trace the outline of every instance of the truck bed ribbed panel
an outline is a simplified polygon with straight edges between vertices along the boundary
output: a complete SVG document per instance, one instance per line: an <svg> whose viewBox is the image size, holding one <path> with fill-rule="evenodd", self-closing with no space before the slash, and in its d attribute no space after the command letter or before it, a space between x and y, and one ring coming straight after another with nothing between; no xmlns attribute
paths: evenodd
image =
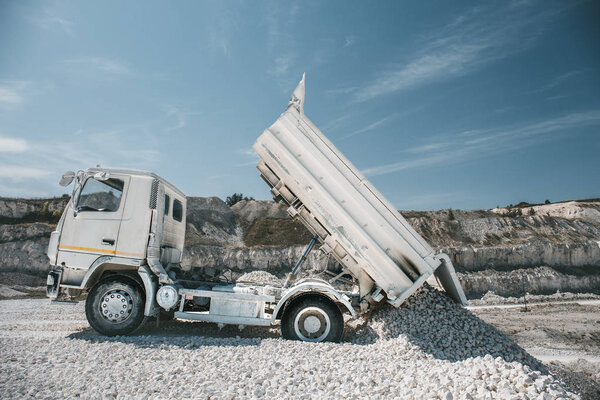
<svg viewBox="0 0 600 400"><path fill-rule="evenodd" d="M440 263L434 256L433 250L394 208L306 117L291 106L280 118L259 137L254 145L254 149L262 159L258 167L264 179L273 187L272 192L290 205L289 214L303 222L312 233L318 233L323 244L322 250L330 253L357 276L362 269L384 290L391 301L402 296L417 280L421 282L433 273Z"/></svg>

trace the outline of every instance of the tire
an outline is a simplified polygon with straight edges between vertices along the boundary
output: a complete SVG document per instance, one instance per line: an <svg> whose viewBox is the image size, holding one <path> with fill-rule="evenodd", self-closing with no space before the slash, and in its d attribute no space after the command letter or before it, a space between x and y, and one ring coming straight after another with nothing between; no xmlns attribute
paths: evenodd
<svg viewBox="0 0 600 400"><path fill-rule="evenodd" d="M108 277L98 282L91 290L88 295L85 306L86 314L87 319L91 327L99 333L107 336L126 335L141 327L144 321L144 315L145 297L143 292L137 283L132 280L122 277Z"/></svg>
<svg viewBox="0 0 600 400"><path fill-rule="evenodd" d="M342 338L344 326L344 322L342 314L338 307L333 301L326 297L321 295L309 295L300 297L287 306L281 320L281 329L283 338L291 340L297 340L313 342L339 342Z"/></svg>

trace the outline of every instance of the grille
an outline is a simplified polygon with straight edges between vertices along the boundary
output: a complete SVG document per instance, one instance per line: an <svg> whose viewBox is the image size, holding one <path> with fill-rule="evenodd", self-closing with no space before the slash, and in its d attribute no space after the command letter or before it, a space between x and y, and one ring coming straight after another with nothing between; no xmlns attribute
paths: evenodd
<svg viewBox="0 0 600 400"><path fill-rule="evenodd" d="M155 179L154 179L152 183L151 193L150 198L150 209L156 209L157 205L158 193L159 184L159 180Z"/></svg>

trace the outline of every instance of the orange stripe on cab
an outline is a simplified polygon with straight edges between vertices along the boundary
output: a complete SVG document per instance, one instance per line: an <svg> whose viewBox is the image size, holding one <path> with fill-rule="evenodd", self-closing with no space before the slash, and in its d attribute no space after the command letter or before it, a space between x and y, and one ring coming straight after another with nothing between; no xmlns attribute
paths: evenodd
<svg viewBox="0 0 600 400"><path fill-rule="evenodd" d="M74 250L92 252L97 252L105 254L118 255L129 256L137 258L143 258L143 255L141 254L126 252L118 252L114 250L103 249L83 247L76 246L60 245L58 249L69 250Z"/></svg>

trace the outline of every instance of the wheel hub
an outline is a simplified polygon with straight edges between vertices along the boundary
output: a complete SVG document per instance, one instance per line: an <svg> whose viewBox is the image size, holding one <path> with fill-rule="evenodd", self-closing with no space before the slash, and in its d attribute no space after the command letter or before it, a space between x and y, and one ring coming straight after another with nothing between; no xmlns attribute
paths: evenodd
<svg viewBox="0 0 600 400"><path fill-rule="evenodd" d="M300 339L304 341L317 342L323 341L329 334L331 327L330 319L326 312L320 308L316 307L307 307L299 312L296 317L294 325L295 332Z"/></svg>
<svg viewBox="0 0 600 400"><path fill-rule="evenodd" d="M102 300L100 303L100 315L107 320L114 323L124 321L130 316L133 309L133 301L130 295L126 292L122 290L110 290L102 296Z"/></svg>

